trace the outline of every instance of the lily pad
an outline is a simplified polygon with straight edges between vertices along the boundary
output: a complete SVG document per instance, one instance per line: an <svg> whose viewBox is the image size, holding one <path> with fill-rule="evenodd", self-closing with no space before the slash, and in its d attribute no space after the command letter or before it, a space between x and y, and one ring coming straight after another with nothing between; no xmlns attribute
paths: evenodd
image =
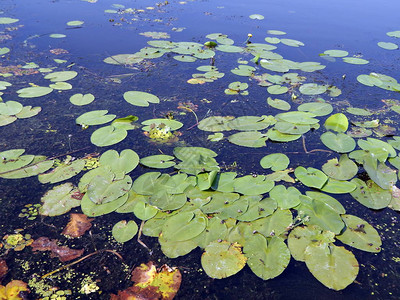
<svg viewBox="0 0 400 300"><path fill-rule="evenodd" d="M342 218L346 225L346 229L342 234L337 236L337 239L343 243L353 247L364 251L376 253L381 251L381 247L382 243L381 239L377 231L368 223L364 220L355 216L351 215L342 215Z"/></svg>
<svg viewBox="0 0 400 300"><path fill-rule="evenodd" d="M268 97L267 102L270 106L275 108L278 109L287 111L290 110L291 106L289 103L283 100L279 99L273 99L270 97Z"/></svg>
<svg viewBox="0 0 400 300"><path fill-rule="evenodd" d="M125 139L127 135L127 131L125 129L119 128L115 128L114 126L110 125L108 126L102 127L93 132L91 136L91 142L95 145L101 147L109 146L112 145L116 144Z"/></svg>
<svg viewBox="0 0 400 300"><path fill-rule="evenodd" d="M200 211L198 210L194 212L182 212L171 217L167 219L162 228L162 235L166 240L179 242L189 240L197 236L203 232L207 225L207 219L205 215Z"/></svg>
<svg viewBox="0 0 400 300"><path fill-rule="evenodd" d="M232 129L229 126L229 121L230 121L235 118L231 116L213 116L204 119L199 122L198 127L201 130L213 132L224 131L228 131Z"/></svg>
<svg viewBox="0 0 400 300"><path fill-rule="evenodd" d="M79 94L74 94L74 95L69 98L71 99L69 99L72 104L79 106L81 106L89 104L94 101L95 98L93 94L87 93L89 94L85 94L77 93Z"/></svg>
<svg viewBox="0 0 400 300"><path fill-rule="evenodd" d="M53 89L49 87L34 86L32 87L23 88L18 90L17 89L18 96L22 98L29 98L40 97L48 94L52 92L54 90Z"/></svg>
<svg viewBox="0 0 400 300"><path fill-rule="evenodd" d="M358 178L354 178L351 182L355 183L357 187L351 194L352 197L365 206L369 208L379 210L377 209L382 209L388 206L391 201L392 196L390 190L384 190L371 180L365 182Z"/></svg>
<svg viewBox="0 0 400 300"><path fill-rule="evenodd" d="M356 147L356 143L354 139L351 137L341 132L340 132L336 134L328 131L328 132L323 133L320 138L324 145L330 149L339 153L347 153L352 151Z"/></svg>
<svg viewBox="0 0 400 300"><path fill-rule="evenodd" d="M45 193L41 199L42 205L39 210L41 215L50 216L56 216L64 214L71 210L71 209L80 205L80 201L73 197L75 193L79 193L79 191L73 184L68 182L54 187L53 189L49 190Z"/></svg>
<svg viewBox="0 0 400 300"><path fill-rule="evenodd" d="M304 46L304 43L300 41L292 39L288 39L284 38L282 40L281 38L281 43L284 44L288 46L297 47Z"/></svg>
<svg viewBox="0 0 400 300"><path fill-rule="evenodd" d="M364 64L368 64L370 62L367 60L355 57L345 57L343 58L342 58L344 62L351 64L362 65Z"/></svg>
<svg viewBox="0 0 400 300"><path fill-rule="evenodd" d="M337 180L349 180L353 178L358 172L358 166L344 154L340 156L340 159L334 158L330 160L322 166L322 171L330 177Z"/></svg>
<svg viewBox="0 0 400 300"><path fill-rule="evenodd" d="M399 48L398 45L391 42L378 42L377 45L382 48L388 50L395 50Z"/></svg>
<svg viewBox="0 0 400 300"><path fill-rule="evenodd" d="M247 259L241 251L241 247L239 244L235 243L232 244L226 241L219 242L215 241L209 244L206 248L201 258L201 263L204 270L209 277L219 279L225 278L233 275L239 272L245 266Z"/></svg>
<svg viewBox="0 0 400 300"><path fill-rule="evenodd" d="M261 20L265 19L264 18L264 16L259 14L253 14L249 16L250 19Z"/></svg>
<svg viewBox="0 0 400 300"><path fill-rule="evenodd" d="M307 168L307 169L301 166L300 166L295 169L295 174L296 178L300 180L303 184L309 187L312 187L320 189L326 182L328 178L323 172L317 169L311 167Z"/></svg>
<svg viewBox="0 0 400 300"><path fill-rule="evenodd" d="M120 154L115 150L109 150L103 153L100 157L99 162L101 166L105 166L109 167L112 172L116 175L116 179L121 179L126 174L130 172L136 168L139 162L139 158L138 154L134 151L130 149L124 149Z"/></svg>
<svg viewBox="0 0 400 300"><path fill-rule="evenodd" d="M308 102L310 103L305 103L301 104L298 108L298 111L310 112L316 116L322 116L329 115L331 112L332 114L333 109L332 105L328 103L316 102Z"/></svg>
<svg viewBox="0 0 400 300"><path fill-rule="evenodd" d="M116 210L120 207L127 201L128 197L128 193L126 193L126 194L120 197L113 201L102 204L96 204L92 201L90 199L87 194L84 195L81 201L81 206L82 212L86 215L90 217L95 217L107 214L112 212Z"/></svg>
<svg viewBox="0 0 400 300"><path fill-rule="evenodd" d="M140 163L148 167L153 168L160 169L167 168L171 167L175 165L175 162L173 161L174 157L169 155L151 155L153 156L148 156L140 159Z"/></svg>
<svg viewBox="0 0 400 300"><path fill-rule="evenodd" d="M116 241L120 243L124 243L130 240L135 236L138 231L138 225L133 221L132 220L127 222L126 220L122 220L115 224L112 229L112 234Z"/></svg>
<svg viewBox="0 0 400 300"><path fill-rule="evenodd" d="M247 263L253 272L259 277L266 280L279 276L287 267L290 261L290 252L287 247L282 238L274 237L267 239L261 235L258 234L253 236L246 244L243 251L248 259Z"/></svg>
<svg viewBox="0 0 400 300"><path fill-rule="evenodd" d="M141 124L146 126L142 127L142 130L146 131L150 131L151 130L151 126L153 123L156 127L162 124L164 124L172 131L174 131L180 129L183 125L184 124L176 120L164 119L148 119L150 120L146 120L141 123Z"/></svg>
<svg viewBox="0 0 400 300"><path fill-rule="evenodd" d="M299 90L302 94L307 95L318 95L323 93L326 92L327 88L325 86L316 84L314 83L308 83L300 86Z"/></svg>
<svg viewBox="0 0 400 300"><path fill-rule="evenodd" d="M283 94L287 92L288 92L288 88L286 86L276 85L272 85L267 88L268 93L271 94L277 95L278 94Z"/></svg>
<svg viewBox="0 0 400 300"><path fill-rule="evenodd" d="M246 131L250 131L261 130L266 128L270 125L269 121L265 120L264 116L260 117L256 116L243 116L234 119L230 121L227 125L229 127L234 130Z"/></svg>
<svg viewBox="0 0 400 300"><path fill-rule="evenodd" d="M332 57L344 57L348 55L349 53L347 51L341 50L327 50L323 52L325 53L323 54L328 55Z"/></svg>
<svg viewBox="0 0 400 300"><path fill-rule="evenodd" d="M75 71L62 71L58 72L53 72L48 74L43 78L48 79L53 82L64 82L74 78L79 74Z"/></svg>
<svg viewBox="0 0 400 300"><path fill-rule="evenodd" d="M236 178L234 184L234 189L235 191L244 195L255 195L264 194L268 192L274 187L274 183L273 181L265 180L265 176L261 175L254 176L250 175L249 175L244 176L239 178Z"/></svg>
<svg viewBox="0 0 400 300"><path fill-rule="evenodd" d="M0 17L0 24L10 24L15 23L19 21L19 19L7 17Z"/></svg>
<svg viewBox="0 0 400 300"><path fill-rule="evenodd" d="M264 156L260 161L260 165L265 169L271 168L272 171L276 171L283 170L287 168L289 164L289 159L285 154L281 153L274 153Z"/></svg>
<svg viewBox="0 0 400 300"><path fill-rule="evenodd" d="M147 107L152 103L156 104L160 102L159 98L156 96L152 94L146 92L136 91L127 91L129 92L125 92L123 96L126 101L131 104L136 106Z"/></svg>
<svg viewBox="0 0 400 300"><path fill-rule="evenodd" d="M354 183L342 180L338 180L331 178L329 178L325 185L321 188L321 191L328 193L335 194L344 194L349 193L355 190L356 189L356 185Z"/></svg>
<svg viewBox="0 0 400 300"><path fill-rule="evenodd" d="M113 120L116 116L117 115L111 114L107 114L109 110L93 110L95 111L90 111L83 114L79 116L76 120L76 124L83 126L88 126L99 125L107 123Z"/></svg>
<svg viewBox="0 0 400 300"><path fill-rule="evenodd" d="M67 164L63 164L57 167L50 172L43 174L39 174L38 178L41 183L55 183L66 180L76 175L82 171L85 165L85 161L83 159L79 159Z"/></svg>
<svg viewBox="0 0 400 300"><path fill-rule="evenodd" d="M276 115L275 118L278 120L282 120L291 123L295 124L299 124L310 125L318 123L319 121L318 119L314 118L315 116L314 114L309 112L295 111L291 111L289 112L281 113Z"/></svg>
<svg viewBox="0 0 400 300"><path fill-rule="evenodd" d="M24 106L21 111L15 116L19 119L23 119L32 117L36 115L42 111L41 107Z"/></svg>
<svg viewBox="0 0 400 300"><path fill-rule="evenodd" d="M338 291L344 289L356 279L359 269L359 265L354 255L343 247L339 247L334 245L329 245L323 244L321 245L311 245L306 248L305 255L305 260L307 267L314 276L318 280L327 287Z"/></svg>
<svg viewBox="0 0 400 300"><path fill-rule="evenodd" d="M247 132L240 132L232 135L228 137L229 142L241 146L256 148L266 146L265 142L268 138L263 134L257 131L249 131Z"/></svg>
<svg viewBox="0 0 400 300"><path fill-rule="evenodd" d="M84 21L76 20L72 21L70 21L66 23L68 26L74 26L74 27L83 25L84 23Z"/></svg>
<svg viewBox="0 0 400 300"><path fill-rule="evenodd" d="M288 142L296 140L300 138L301 138L301 134L291 134L283 133L279 131L274 128L273 128L269 130L268 130L267 134L266 134L268 138L269 139L273 141L280 142Z"/></svg>
<svg viewBox="0 0 400 300"><path fill-rule="evenodd" d="M269 193L270 197L275 200L277 201L279 207L283 209L290 209L296 207L300 202L299 196L301 195L300 191L296 188L291 186L286 189L286 187L282 185L276 185Z"/></svg>
<svg viewBox="0 0 400 300"><path fill-rule="evenodd" d="M337 113L337 114L332 115L326 119L324 125L328 130L332 130L338 132L343 132L347 131L349 123L347 118L346 115L345 115L341 113Z"/></svg>
<svg viewBox="0 0 400 300"><path fill-rule="evenodd" d="M9 101L5 102L0 102L0 115L4 115L9 116L18 114L22 110L23 106L22 104L16 101Z"/></svg>

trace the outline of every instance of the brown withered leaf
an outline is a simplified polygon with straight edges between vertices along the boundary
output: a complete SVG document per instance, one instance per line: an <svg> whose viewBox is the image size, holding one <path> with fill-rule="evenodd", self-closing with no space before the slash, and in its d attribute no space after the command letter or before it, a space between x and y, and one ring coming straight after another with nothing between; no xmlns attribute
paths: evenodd
<svg viewBox="0 0 400 300"><path fill-rule="evenodd" d="M8 267L5 260L0 259L0 284L3 278L4 278L8 271Z"/></svg>
<svg viewBox="0 0 400 300"><path fill-rule="evenodd" d="M86 215L82 214L71 213L70 216L70 220L67 225L64 229L62 233L64 235L71 237L79 237L83 235L86 231L90 229L92 225L91 222L94 219L89 219Z"/></svg>
<svg viewBox="0 0 400 300"><path fill-rule="evenodd" d="M84 250L85 249L71 249L66 246L61 246L57 245L57 240L50 240L49 238L45 237L41 237L37 239L29 246L31 246L33 251L51 251L51 256L53 257L57 257L63 262L69 261L79 257L83 254Z"/></svg>
<svg viewBox="0 0 400 300"><path fill-rule="evenodd" d="M111 300L114 300L153 299L172 300L175 296L180 287L182 277L180 271L176 268L171 268L166 265L162 266L158 272L155 266L151 261L146 264L142 264L133 270L131 280L135 282L135 284L123 291L119 291L117 295L111 295Z"/></svg>

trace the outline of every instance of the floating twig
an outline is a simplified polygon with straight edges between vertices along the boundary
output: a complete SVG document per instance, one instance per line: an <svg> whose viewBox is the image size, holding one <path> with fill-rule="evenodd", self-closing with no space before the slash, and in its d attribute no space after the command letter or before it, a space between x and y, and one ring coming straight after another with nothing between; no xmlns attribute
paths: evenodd
<svg viewBox="0 0 400 300"><path fill-rule="evenodd" d="M152 250L140 239L141 237L144 224L144 221L142 221L139 229L138 236L137 240L139 244L140 244L144 247L149 251L150 255L152 255Z"/></svg>
<svg viewBox="0 0 400 300"><path fill-rule="evenodd" d="M308 151L306 147L305 140L305 138L303 134L302 137L302 141L304 152L308 154L311 153L316 152L320 151L318 152L324 152L331 153L333 152L329 150L319 149L315 149Z"/></svg>

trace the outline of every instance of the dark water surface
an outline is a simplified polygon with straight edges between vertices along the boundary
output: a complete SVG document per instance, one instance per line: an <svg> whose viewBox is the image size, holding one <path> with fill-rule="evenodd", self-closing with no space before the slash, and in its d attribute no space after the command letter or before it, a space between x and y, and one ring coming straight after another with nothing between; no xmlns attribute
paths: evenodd
<svg viewBox="0 0 400 300"><path fill-rule="evenodd" d="M328 66L323 70L304 74L310 82L336 85L343 93L335 99L323 95L334 107L336 112L341 112L345 102L357 107L377 110L384 107L383 99L400 99L397 93L373 87L367 87L357 82L356 76L375 72L399 78L399 51L384 50L376 45L380 41L399 43L397 39L388 37L385 32L400 30L399 16L400 2L395 0L372 1L314 0L193 1L181 2L172 0L166 5L157 5L156 1L123 1L99 0L95 3L77 0L0 0L0 16L18 18L18 23L0 26L0 32L10 26L23 25L15 30L0 33L11 37L0 41L0 47L10 47L11 52L0 57L0 66L19 65L34 62L41 67L55 67L59 70L67 70L67 66L79 73L78 77L70 81L73 86L72 90L52 92L49 96L26 99L18 98L15 91L30 84L49 85L41 74L14 76L2 79L14 84L4 91L3 100L14 100L26 105L41 106L42 110L37 116L0 127L0 151L19 148L26 149L26 154L54 156L74 151L77 158L93 152L102 153L109 149L134 149L141 157L160 153L172 154L173 145L159 145L149 142L140 129L129 131L127 138L116 145L103 148L90 144L90 135L96 128L84 130L75 125L75 119L87 110L106 109L120 117L132 114L143 120L164 116L171 110L184 125L181 142L189 146L207 147L218 153L217 161L222 165L238 164L237 173L244 174L266 172L259 165L259 161L266 153L285 152L291 159L290 167L309 166L320 168L327 160L338 156L327 152L304 153L301 140L289 143L269 143L267 147L255 149L237 146L225 141L213 143L206 140L209 133L196 129L186 130L196 123L193 114L179 115L177 111L178 102L190 101L198 107L197 115L202 118L208 115L251 115L274 114L280 112L266 105L268 93L254 81L233 74L229 71L237 66L237 58L251 60L251 55L218 52L215 63L225 77L203 85L191 85L186 82L200 65L209 64L209 60L192 63L177 62L170 54L133 67L104 64L103 59L112 55L137 52L152 39L139 34L146 31L165 32L171 35L168 40L176 42L187 41L205 43L207 34L219 32L227 35L241 47L251 32L253 42L263 43L268 30L281 30L287 33L284 37L301 41L306 46L297 48L279 44L276 52L293 61L316 61ZM398 213L387 208L379 211L369 210L357 202L348 194L334 196L345 205L347 213L359 216L378 229L383 242L382 251L376 254L351 249L360 264L360 271L355 283L338 292L330 290L317 281L308 270L305 264L292 259L287 269L277 278L266 281L259 278L247 267L234 276L219 280L209 278L201 269L200 258L202 251L198 249L183 257L171 260L164 256L156 238L143 237L144 242L154 250L152 256L134 240L122 245L112 240L111 227L126 216L118 214L109 214L95 219L91 234L70 242L59 234L68 221L68 215L31 221L17 217L24 205L39 203L42 195L53 186L40 184L36 177L14 180L0 179L0 238L21 227L35 239L41 236L57 239L73 248L85 248L85 255L101 248L114 249L122 255L128 268L151 260L180 268L184 279L176 299L396 299L400 296L400 261ZM50 284L64 290L71 289L74 294L67 299L108 299L110 295L131 285L117 257L105 253L92 257L75 266L76 273L69 278L62 273L57 281ZM10 271L2 284L14 279L29 281L37 274L42 275L61 266L57 259L44 252L33 254L28 247L20 252L11 251L6 254L0 247L0 258L6 259ZM141 109L123 101L122 94L129 90L145 91L155 94L162 100L159 105ZM328 49L342 49L371 61L365 65L346 64L339 58L334 62L328 61L318 55ZM102 293L83 295L76 290L86 274L97 280ZM223 92L229 83L237 80L249 83L249 96L228 96ZM69 102L69 97L76 93L93 93L96 97L90 108L75 106ZM115 3L145 11L135 14L111 14L103 12ZM309 132L306 137L308 149L322 148L319 138L321 132ZM79 19L85 22L81 28L67 28L66 22ZM48 51L57 48L66 49L68 54L54 55ZM119 84L111 80L113 75L128 74ZM266 19L254 21L248 17L252 14L262 14ZM53 33L67 34L66 38L55 39L48 36ZM139 166L133 178L149 170ZM398 129L398 118L392 116L390 124ZM58 65L54 60L63 58L68 62ZM289 94L276 96L290 102ZM30 268L21 267L30 260ZM258 73L266 72L258 65ZM184 28L180 33L173 28Z"/></svg>

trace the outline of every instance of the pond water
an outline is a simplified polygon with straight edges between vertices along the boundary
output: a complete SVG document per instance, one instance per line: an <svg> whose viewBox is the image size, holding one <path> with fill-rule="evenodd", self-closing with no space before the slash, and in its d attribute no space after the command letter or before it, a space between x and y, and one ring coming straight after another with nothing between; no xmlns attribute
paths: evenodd
<svg viewBox="0 0 400 300"><path fill-rule="evenodd" d="M0 282L3 286L15 279L28 283L32 300L67 291L66 299L105 299L131 286L130 275L134 268L149 261L179 268L183 279L175 299L395 299L400 298L399 195L397 188L399 138L399 42L398 1L258 0L179 1L43 0L2 0L0 6L0 120L0 154L4 163L0 167ZM31 238L36 244L41 236L56 240L59 246L84 250L81 261L46 277L40 277L73 261L61 262L54 251L32 251ZM62 234L71 214L83 212L93 217L91 229L76 239ZM136 228L119 233L113 226L121 220L133 220L138 226L148 218L141 239L147 247L128 237ZM249 264L234 268L228 262L224 276L217 272L218 260L224 261L234 242L245 247L227 258L240 265L239 257ZM273 204L254 206L262 217L257 221L243 215L257 199L259 193ZM64 170L38 177L34 170L44 158L50 164L43 172L59 166ZM306 242L290 245L286 238L299 239L297 229L314 230ZM99 156L103 172L82 180ZM14 172L23 171L33 163L31 177L7 179ZM221 245L226 242L230 246L216 255L208 244ZM206 226L215 220L225 229L225 235ZM77 193L57 189L67 183L81 188ZM298 194L283 194L290 189L275 189L279 185L298 188ZM128 158L119 160L108 150L124 151ZM107 211L96 207L117 201L122 203ZM146 162L137 159L160 154L171 155ZM259 160L272 153L285 154L272 158L262 166ZM132 207L141 201L143 208L134 210L127 205L128 191ZM346 223L346 215L355 215L363 220ZM5 150L24 149L29 158ZM202 147L215 151L217 164L210 152L188 147ZM168 169L157 168L170 159L175 160ZM222 178L226 172L236 172L237 178ZM53 200L45 200L44 193L53 190ZM205 227L211 236L199 241ZM222 206L232 199L236 204L229 209ZM22 238L14 245L9 238L13 235ZM208 192L190 191L191 184ZM2 274L1 263L7 263L8 273ZM161 183L161 179L175 178L177 182ZM289 159L290 163L279 167L280 159ZM85 112L107 110L88 117ZM207 265L203 247L213 263ZM159 178L150 171L170 174ZM192 221L186 223L178 216L188 216ZM126 213L114 212L124 204ZM318 233L313 224L322 227L324 234ZM280 213L294 216L288 222ZM206 202L219 197L223 203ZM310 191L325 192L311 197ZM120 187L106 190L119 181ZM329 179L320 170L341 182ZM346 231L353 235L343 238Z"/></svg>

